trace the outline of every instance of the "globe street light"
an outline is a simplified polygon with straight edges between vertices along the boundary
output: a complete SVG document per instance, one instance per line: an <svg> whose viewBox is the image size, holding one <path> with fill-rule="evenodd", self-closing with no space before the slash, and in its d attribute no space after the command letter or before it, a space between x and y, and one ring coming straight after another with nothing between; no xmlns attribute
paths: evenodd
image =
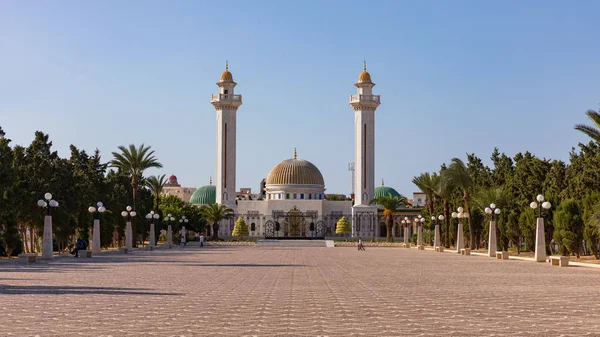
<svg viewBox="0 0 600 337"><path fill-rule="evenodd" d="M453 218L457 218L458 220L457 236L456 243L456 249L458 253L462 252L459 250L464 249L464 239L463 226L462 219L467 217L466 213L464 213L464 209L462 207L458 207L457 212L453 212L452 215Z"/></svg>
<svg viewBox="0 0 600 337"><path fill-rule="evenodd" d="M438 221L436 221L436 216L432 216L431 219L435 226L434 241L435 248L440 247L441 247L440 240L441 236L440 235L440 226ZM444 220L444 216L443 215L439 215L437 218L439 221L443 221Z"/></svg>
<svg viewBox="0 0 600 337"><path fill-rule="evenodd" d="M408 236L408 228L410 224L410 219L409 221L408 217L405 217L402 223L404 224L404 241L405 247L409 245Z"/></svg>
<svg viewBox="0 0 600 337"><path fill-rule="evenodd" d="M167 234L167 246L169 249L172 248L172 243L173 245L172 238L172 222L176 221L175 220L175 218L169 213L168 215L163 218L163 222L164 222L168 225Z"/></svg>
<svg viewBox="0 0 600 337"><path fill-rule="evenodd" d="M52 225L51 208L55 208L59 206L58 202L52 199L52 193L45 193L44 198L45 200L42 199L38 200L37 205L42 208L46 208L46 214L44 220L43 240L42 253L42 259L49 260L53 258L53 246L52 229Z"/></svg>
<svg viewBox="0 0 600 337"><path fill-rule="evenodd" d="M100 222L99 215L105 212L106 208L104 207L102 202L97 202L96 205L98 207L90 206L87 210L92 214L94 219L93 222L92 248L92 254L99 254L101 250Z"/></svg>
<svg viewBox="0 0 600 337"><path fill-rule="evenodd" d="M155 226L155 220L156 220L160 218L159 214L158 214L153 211L150 212L150 213L146 215L146 219L150 222L150 246L152 247L156 246Z"/></svg>
<svg viewBox="0 0 600 337"><path fill-rule="evenodd" d="M544 227L544 216L547 215L548 211L551 207L551 203L547 201L544 202L544 196L540 194L536 198L537 202L534 201L530 203L530 208L535 212L536 209L539 209L538 215L536 223L536 236L535 257L536 262L545 262L546 260L545 230Z"/></svg>
<svg viewBox="0 0 600 337"><path fill-rule="evenodd" d="M488 257L495 257L497 249L496 223L495 217L501 213L501 209L496 207L496 206L493 202L490 206L485 208L485 213L490 215L490 223L488 232Z"/></svg>
<svg viewBox="0 0 600 337"><path fill-rule="evenodd" d="M414 221L417 226L417 245L418 249L422 249L421 246L423 246L422 241L422 224L424 223L425 219L419 214L417 218L414 219Z"/></svg>
<svg viewBox="0 0 600 337"><path fill-rule="evenodd" d="M126 247L125 247L128 251L132 249L132 240L133 236L131 224L131 218L135 217L137 215L136 211L132 210L132 206L127 206L125 211L122 211L121 214L126 221L125 242Z"/></svg>
<svg viewBox="0 0 600 337"><path fill-rule="evenodd" d="M182 226L180 230L180 236L181 246L185 246L186 244L186 230L185 225L190 221L184 216L180 219L179 220L181 226Z"/></svg>

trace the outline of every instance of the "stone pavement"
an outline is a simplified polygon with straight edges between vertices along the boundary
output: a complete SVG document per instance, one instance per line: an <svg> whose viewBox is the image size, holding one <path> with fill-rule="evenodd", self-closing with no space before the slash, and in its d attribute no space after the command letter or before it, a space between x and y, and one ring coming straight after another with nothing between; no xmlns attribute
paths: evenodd
<svg viewBox="0 0 600 337"><path fill-rule="evenodd" d="M11 262L0 263L0 336L317 336L579 336L600 334L600 271L581 267L563 268L523 261L500 261L479 256L467 256L394 248L368 248L363 253L351 248L270 248L221 246L138 252L126 255L107 253L92 259L57 258L53 262L21 267Z"/></svg>

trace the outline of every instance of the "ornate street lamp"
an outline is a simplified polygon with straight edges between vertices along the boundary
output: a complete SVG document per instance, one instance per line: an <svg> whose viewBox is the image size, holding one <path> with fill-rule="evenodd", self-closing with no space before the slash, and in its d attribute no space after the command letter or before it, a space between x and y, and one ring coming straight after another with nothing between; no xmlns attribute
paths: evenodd
<svg viewBox="0 0 600 337"><path fill-rule="evenodd" d="M168 228L167 231L167 246L169 249L172 248L172 243L173 245L172 238L172 222L176 221L175 220L175 218L169 213L168 215L163 218L163 222L165 222L166 223Z"/></svg>
<svg viewBox="0 0 600 337"><path fill-rule="evenodd" d="M185 226L189 221L185 216L181 216L183 217L179 220L181 226L182 226L180 230L180 240L182 244L182 246L185 246L186 244L186 230Z"/></svg>
<svg viewBox="0 0 600 337"><path fill-rule="evenodd" d="M125 242L126 247L125 247L128 251L132 249L132 242L133 236L131 224L131 218L135 217L137 215L136 211L132 210L132 206L126 206L126 211L122 211L121 214L126 221Z"/></svg>
<svg viewBox="0 0 600 337"><path fill-rule="evenodd" d="M407 216L400 222L403 224L404 228L404 242L405 246L409 245L408 236L408 228L410 224L410 221Z"/></svg>
<svg viewBox="0 0 600 337"><path fill-rule="evenodd" d="M457 212L452 212L452 217L458 219L457 237L456 244L456 249L458 253L462 252L459 250L464 249L464 236L462 219L468 217L468 213L464 212L464 210L462 207L458 207Z"/></svg>
<svg viewBox="0 0 600 337"><path fill-rule="evenodd" d="M440 239L441 241L440 230L440 226L438 220L437 222L435 216L432 216L431 219L435 226L434 241L434 248L441 247L442 247L441 244ZM439 221L443 221L445 217L443 215L439 215L437 218Z"/></svg>
<svg viewBox="0 0 600 337"><path fill-rule="evenodd" d="M535 257L536 262L546 262L546 253L544 221L544 216L547 216L548 211L551 207L551 203L547 201L544 203L544 196L540 194L536 198L537 202L534 201L530 203L530 208L535 212L536 209L539 209L538 215L536 223L536 236Z"/></svg>
<svg viewBox="0 0 600 337"><path fill-rule="evenodd" d="M418 249L424 249L420 247L423 246L422 239L422 226L425 221L425 218L424 218L419 214L417 218L414 219L414 221L417 226L417 245Z"/></svg>
<svg viewBox="0 0 600 337"><path fill-rule="evenodd" d="M150 212L150 213L146 215L146 219L150 222L150 246L152 247L156 246L155 225L155 220L158 220L161 216L153 211Z"/></svg>
<svg viewBox="0 0 600 337"><path fill-rule="evenodd" d="M46 208L46 214L44 220L43 240L42 253L42 259L49 260L53 258L53 246L52 229L52 225L51 208L55 208L59 206L58 202L52 199L52 193L45 193L44 198L45 200L42 199L38 200L37 205L42 208Z"/></svg>
<svg viewBox="0 0 600 337"><path fill-rule="evenodd" d="M493 202L490 206L485 208L485 213L490 215L490 223L488 232L488 257L495 257L497 249L496 225L496 221L495 214L496 216L501 213L501 209L496 207L496 206Z"/></svg>
<svg viewBox="0 0 600 337"><path fill-rule="evenodd" d="M92 214L94 219L93 223L92 246L92 254L99 254L101 250L100 222L99 215L105 212L106 208L104 207L102 202L97 202L96 205L98 207L90 206L87 210Z"/></svg>

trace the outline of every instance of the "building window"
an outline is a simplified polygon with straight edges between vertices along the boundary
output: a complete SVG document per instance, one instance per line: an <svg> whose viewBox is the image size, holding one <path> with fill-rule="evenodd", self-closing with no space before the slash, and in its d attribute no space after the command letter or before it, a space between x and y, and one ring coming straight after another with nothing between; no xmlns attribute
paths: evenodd
<svg viewBox="0 0 600 337"><path fill-rule="evenodd" d="M275 224L275 231L280 231L280 224L281 223L277 222Z"/></svg>
<svg viewBox="0 0 600 337"><path fill-rule="evenodd" d="M309 194L308 197L308 199L312 199L312 194Z"/></svg>
<svg viewBox="0 0 600 337"><path fill-rule="evenodd" d="M304 194L300 194L300 199L304 199Z"/></svg>
<svg viewBox="0 0 600 337"><path fill-rule="evenodd" d="M309 228L310 231L314 231L315 229L314 223L310 223Z"/></svg>
<svg viewBox="0 0 600 337"><path fill-rule="evenodd" d="M255 223L251 223L251 229L249 230L254 231L255 231Z"/></svg>
<svg viewBox="0 0 600 337"><path fill-rule="evenodd" d="M297 199L297 194L293 194L293 199Z"/></svg>
<svg viewBox="0 0 600 337"><path fill-rule="evenodd" d="M228 90L226 88L224 91L225 96L226 95L228 94Z"/></svg>
<svg viewBox="0 0 600 337"><path fill-rule="evenodd" d="M286 195L286 199L290 199L290 195L288 192Z"/></svg>

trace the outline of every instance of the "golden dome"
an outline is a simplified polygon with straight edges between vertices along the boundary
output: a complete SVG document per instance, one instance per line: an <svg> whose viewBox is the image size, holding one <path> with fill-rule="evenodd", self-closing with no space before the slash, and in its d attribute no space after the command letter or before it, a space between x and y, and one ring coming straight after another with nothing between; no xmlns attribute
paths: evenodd
<svg viewBox="0 0 600 337"><path fill-rule="evenodd" d="M233 78L231 72L229 72L228 67L228 61L226 61L226 68L225 70L221 75L220 81L223 82L232 82L233 80Z"/></svg>
<svg viewBox="0 0 600 337"><path fill-rule="evenodd" d="M308 161L296 158L296 154L294 154L294 158L285 160L273 167L267 177L266 182L267 185L324 185L323 175L315 165Z"/></svg>
<svg viewBox="0 0 600 337"><path fill-rule="evenodd" d="M358 82L361 83L372 83L370 75L366 70L366 62L365 60L363 68L363 72L359 75L359 79Z"/></svg>

